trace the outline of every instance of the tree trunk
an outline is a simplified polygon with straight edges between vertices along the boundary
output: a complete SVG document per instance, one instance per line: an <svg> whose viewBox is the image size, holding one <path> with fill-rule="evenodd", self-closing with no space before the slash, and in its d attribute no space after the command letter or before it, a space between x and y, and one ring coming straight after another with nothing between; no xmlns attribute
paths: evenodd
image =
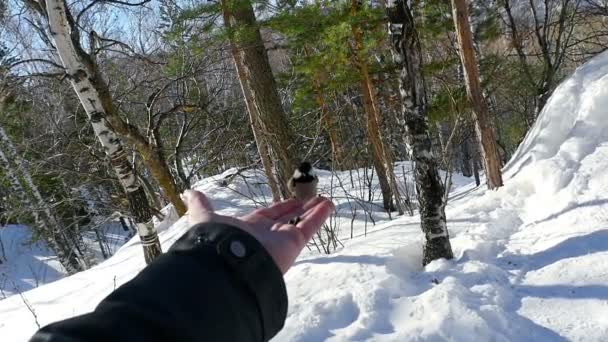
<svg viewBox="0 0 608 342"><path fill-rule="evenodd" d="M321 119L327 132L332 151L332 160L335 166L339 170L347 170L351 168L347 163L345 150L344 149L344 144L341 138L334 115L329 112L322 87L323 83L327 76L323 71L317 70L313 73L312 80L312 86L315 98L315 100L321 111ZM305 45L304 52L307 58L309 55L309 49Z"/></svg>
<svg viewBox="0 0 608 342"><path fill-rule="evenodd" d="M249 92L250 102L251 108L256 108L249 113L256 115L260 134L268 144L272 154L277 163L280 186L284 196L288 197L287 184L288 180L298 164L298 150L277 90L276 83L270 65L267 53L256 20L252 5L249 0L222 0L222 7L225 25L230 30L230 41L233 46L232 50L235 63L240 60L241 68L240 72L242 88Z"/></svg>
<svg viewBox="0 0 608 342"><path fill-rule="evenodd" d="M334 114L329 112L325 99L322 92L321 83L317 75L313 81L313 88L317 104L321 110L321 118L329 137L332 153L332 159L338 170L347 170L351 167L347 164L347 160L343 142L336 122Z"/></svg>
<svg viewBox="0 0 608 342"><path fill-rule="evenodd" d="M97 135L105 149L111 149L106 153L111 156L116 147L121 145L116 133L127 139L137 150L148 168L174 206L177 213L181 216L187 211L185 206L160 148L148 142L149 139L141 135L137 128L126 122L118 115L107 84L100 73L94 59L83 50L80 44L80 32L64 0L51 0L46 2L46 8L44 9L32 6L32 8L48 19L49 28L54 41L56 50L66 71L67 75L89 118ZM119 173L119 178L124 177L131 178L125 173Z"/></svg>
<svg viewBox="0 0 608 342"><path fill-rule="evenodd" d="M470 145L469 138L467 137L468 138L464 139L460 146L461 166L461 171L464 177L471 177L473 174L472 170Z"/></svg>
<svg viewBox="0 0 608 342"><path fill-rule="evenodd" d="M145 146L133 128L116 115L108 89L91 57L84 52L80 46L78 31L66 6L64 0L46 0L49 26L57 51L66 70L67 75L91 122L94 131L108 156L121 184L126 191L130 206L144 250L144 254L147 264L161 254L161 248L157 233L151 223L152 211L143 189L127 157L120 140L114 131L119 131L123 135L132 140L152 173L173 203L178 214L183 215L185 211L185 206L176 190L171 174L160 153L154 153L149 146ZM173 202L177 196L178 201Z"/></svg>
<svg viewBox="0 0 608 342"><path fill-rule="evenodd" d="M471 138L474 142L475 143L468 145L471 147L472 153L472 159L471 159L473 167L473 174L475 179L476 185L477 186L481 185L480 174L481 163L480 160L480 150L479 152L480 145L477 139L478 137L474 134L472 134Z"/></svg>
<svg viewBox="0 0 608 342"><path fill-rule="evenodd" d="M183 120L180 126L180 129L176 143L174 147L174 165L175 171L180 182L184 189L190 189L191 185L189 177L185 174L184 170L184 166L182 161L181 148L182 143L187 131L186 132L187 124L187 119L184 114Z"/></svg>
<svg viewBox="0 0 608 342"><path fill-rule="evenodd" d="M259 120L259 116L256 111L256 107L251 93L247 85L245 67L242 60L242 56L235 45L231 41L230 46L242 93L244 97L254 138L266 177L271 191L273 202L277 202L281 200L281 192L273 171L273 167L271 159L271 151L263 135L261 134ZM231 25L226 14L225 16L225 24L228 29L231 29Z"/></svg>
<svg viewBox="0 0 608 342"><path fill-rule="evenodd" d="M496 144L495 133L491 121L487 104L483 96L482 92L470 25L467 5L465 0L451 0L453 11L453 18L459 45L459 53L463 67L468 98L472 106L476 125L476 129L479 139L486 172L486 180L489 189L497 189L503 185L500 156Z"/></svg>
<svg viewBox="0 0 608 342"><path fill-rule="evenodd" d="M372 159L377 172L383 195L383 201L385 209L390 211L394 210L392 198L400 216L404 213L403 205L399 194L399 190L393 170L392 158L390 150L385 146L381 131L381 118L379 113L373 84L370 77L367 59L363 51L363 38L361 28L355 24L351 24L351 28L354 40L354 63L358 70L360 75L360 83L366 117L368 138L371 149ZM359 0L352 0L351 5L351 13L354 17L359 10L360 5Z"/></svg>
<svg viewBox="0 0 608 342"><path fill-rule="evenodd" d="M0 127L0 165L7 177L11 185L12 191L32 214L36 224L34 231L44 239L49 248L53 250L62 265L69 274L73 274L88 268L85 259L80 257L76 248L68 240L64 231L39 192L23 162L15 151L14 147L2 127ZM19 179L23 179L23 184Z"/></svg>
<svg viewBox="0 0 608 342"><path fill-rule="evenodd" d="M427 119L426 92L422 69L421 48L410 9L406 2L401 0L388 3L387 12L389 23L390 35L394 58L401 71L399 80L402 103L402 109L398 125L404 129L405 142L411 159L415 164L416 186L421 218L421 227L426 239L423 258L423 264L425 265L436 259L443 258L449 259L453 257L442 199L443 193L443 187L439 176L437 162L432 152L432 144Z"/></svg>

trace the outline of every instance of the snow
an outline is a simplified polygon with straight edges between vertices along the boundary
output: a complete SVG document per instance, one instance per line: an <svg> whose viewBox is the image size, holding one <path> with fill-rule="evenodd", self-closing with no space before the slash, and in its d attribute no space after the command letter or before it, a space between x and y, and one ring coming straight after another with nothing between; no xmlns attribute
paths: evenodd
<svg viewBox="0 0 608 342"><path fill-rule="evenodd" d="M320 185L324 193L333 196L338 208L334 220L344 246L328 256L306 249L285 277L290 301L286 327L272 340L293 342L334 341L608 341L608 171L608 121L605 117L608 104L608 53L599 56L580 68L556 90L537 122L505 169L505 186L496 191L477 188L465 179L456 175L447 214L455 260L437 260L423 268L421 264L422 237L417 217L405 216L391 219L379 209L377 190L372 204L366 203L367 193L361 185L367 180L364 170L336 173L320 172ZM89 311L115 287L129 280L144 266L140 243L134 237L111 258L92 269L0 301L0 335L3 341L24 341L37 329L34 318L23 302L27 300L41 325ZM234 169L203 180L194 186L207 194L220 213L236 215L269 202L270 192L262 185L263 173L250 170L239 173ZM167 249L188 227L185 220L170 215L159 230L163 248ZM409 174L410 163L401 163L395 169ZM221 182L231 175L228 187ZM357 217L350 221L356 207Z"/></svg>
<svg viewBox="0 0 608 342"><path fill-rule="evenodd" d="M0 301L6 298L65 277L67 273L57 258L44 241L33 238L30 228L22 225L10 225L0 228ZM105 251L111 256L126 242L130 239L129 232L124 231L118 220L107 221L98 223L99 232L102 237ZM98 239L94 232L88 231L83 236L83 240L92 254L98 262L102 262L104 258Z"/></svg>
<svg viewBox="0 0 608 342"><path fill-rule="evenodd" d="M18 225L9 225L4 227L0 227L0 262L0 300L17 293L26 291L34 288L42 284L54 281L63 277L66 272L53 254L42 242L32 243L31 231L27 227Z"/></svg>

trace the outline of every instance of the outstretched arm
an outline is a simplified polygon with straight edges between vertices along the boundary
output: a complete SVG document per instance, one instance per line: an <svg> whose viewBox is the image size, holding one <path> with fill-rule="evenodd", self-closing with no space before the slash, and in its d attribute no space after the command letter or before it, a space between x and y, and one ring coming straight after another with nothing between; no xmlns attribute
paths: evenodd
<svg viewBox="0 0 608 342"><path fill-rule="evenodd" d="M43 328L32 338L33 342L56 341L267 341L282 328L287 310L287 296L282 276L291 266L308 240L315 234L334 208L331 202L322 198L316 198L305 204L294 200L280 202L268 208L256 210L240 219L215 214L205 195L195 191L189 191L184 195L189 207L189 220L194 226L173 245L171 249L146 268L132 280L116 290L100 303L94 312L56 323ZM302 218L297 225L287 224L295 215Z"/></svg>

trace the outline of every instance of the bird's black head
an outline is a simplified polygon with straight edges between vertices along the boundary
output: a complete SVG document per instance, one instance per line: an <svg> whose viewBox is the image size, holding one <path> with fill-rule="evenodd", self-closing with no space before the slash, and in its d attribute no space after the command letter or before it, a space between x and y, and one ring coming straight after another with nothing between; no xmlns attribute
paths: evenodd
<svg viewBox="0 0 608 342"><path fill-rule="evenodd" d="M312 171L312 167L311 163L307 162L303 162L299 165L298 170L303 174L308 174Z"/></svg>
<svg viewBox="0 0 608 342"><path fill-rule="evenodd" d="M307 162L302 162L296 170L295 170L292 178L294 182L298 183L302 183L313 182L317 177L311 163Z"/></svg>

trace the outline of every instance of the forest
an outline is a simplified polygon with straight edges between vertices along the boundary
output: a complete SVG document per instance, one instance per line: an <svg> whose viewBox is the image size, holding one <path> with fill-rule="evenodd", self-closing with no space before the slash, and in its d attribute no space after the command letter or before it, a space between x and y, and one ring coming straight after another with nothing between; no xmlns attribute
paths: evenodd
<svg viewBox="0 0 608 342"><path fill-rule="evenodd" d="M350 199L393 217L421 215L422 232L426 238L422 263L452 257L445 211L454 173L494 192L505 184L501 171L534 125L558 85L578 67L608 47L608 3L603 0L538 0L364 1L138 0L1 0L0 9L0 225L23 224L31 227L33 239L46 242L69 275L89 268L111 256L103 229L108 222L118 222L141 241L147 263L163 253L153 221L160 222L169 214L162 209L170 204L178 218L187 212L180 194L202 179L234 169L222 182L225 187L249 170L261 170L272 197L260 200L264 205L290 196L286 183L299 162L310 161L319 170L350 173L350 182L359 181L360 191ZM327 226L327 238L317 240L319 252L330 253L342 242ZM90 251L92 241L100 247L101 260ZM409 170L403 169L402 161L413 161ZM353 180L358 169L366 174Z"/></svg>

